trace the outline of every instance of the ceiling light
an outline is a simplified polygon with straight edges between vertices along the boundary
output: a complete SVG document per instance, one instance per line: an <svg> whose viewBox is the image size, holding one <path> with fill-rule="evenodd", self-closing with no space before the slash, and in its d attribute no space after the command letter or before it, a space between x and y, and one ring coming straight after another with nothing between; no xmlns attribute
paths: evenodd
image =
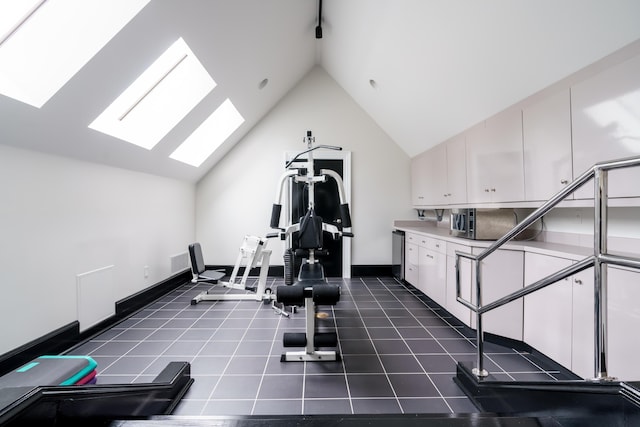
<svg viewBox="0 0 640 427"><path fill-rule="evenodd" d="M150 0L115 0L100 2L81 0L20 0L0 2L0 85L0 93L24 103L40 108L63 86L147 4Z"/></svg>
<svg viewBox="0 0 640 427"><path fill-rule="evenodd" d="M240 125L245 121L231 101L227 99L169 156L171 158L193 166L198 168Z"/></svg>
<svg viewBox="0 0 640 427"><path fill-rule="evenodd" d="M217 85L181 37L175 42L148 68L99 116L88 127L147 149L151 149L205 97Z"/></svg>

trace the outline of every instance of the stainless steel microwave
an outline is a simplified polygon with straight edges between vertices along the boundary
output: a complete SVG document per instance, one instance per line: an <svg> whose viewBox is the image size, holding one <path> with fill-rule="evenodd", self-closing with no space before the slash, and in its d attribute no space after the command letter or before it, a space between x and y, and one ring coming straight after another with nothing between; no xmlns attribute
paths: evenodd
<svg viewBox="0 0 640 427"><path fill-rule="evenodd" d="M517 216L514 209L482 209L468 208L466 209L452 209L450 216L450 234L459 237L476 240L495 240L500 238L514 227L517 223Z"/></svg>

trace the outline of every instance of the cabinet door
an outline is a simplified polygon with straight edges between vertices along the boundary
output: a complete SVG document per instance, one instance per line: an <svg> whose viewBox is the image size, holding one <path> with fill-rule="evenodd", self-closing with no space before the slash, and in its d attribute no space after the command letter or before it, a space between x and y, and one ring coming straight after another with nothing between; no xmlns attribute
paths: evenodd
<svg viewBox="0 0 640 427"><path fill-rule="evenodd" d="M566 89L543 100L523 110L523 136L525 197L526 201L537 201L548 200L572 181L571 125L570 102L569 90ZM572 194L569 198L573 198Z"/></svg>
<svg viewBox="0 0 640 427"><path fill-rule="evenodd" d="M594 291L593 268L590 268L573 276L573 303L572 318L573 330L571 338L572 342L572 359L571 370L578 375L584 378L594 378L594 372Z"/></svg>
<svg viewBox="0 0 640 427"><path fill-rule="evenodd" d="M420 284L418 288L443 308L446 304L446 257L439 253L427 248L419 247L420 254L419 277Z"/></svg>
<svg viewBox="0 0 640 427"><path fill-rule="evenodd" d="M418 286L419 276L419 272L418 268L419 262L418 245L414 243L407 241L405 244L405 281L412 285L416 287Z"/></svg>
<svg viewBox="0 0 640 427"><path fill-rule="evenodd" d="M428 181L427 174L429 170L429 164L428 166L429 158L427 153L423 153L411 159L411 188L412 206L423 206L427 204Z"/></svg>
<svg viewBox="0 0 640 427"><path fill-rule="evenodd" d="M639 135L640 98L640 55L619 65L608 69L572 87L571 93L574 173L577 176L598 162L639 155L640 151ZM609 171L609 197L640 197L640 188L637 184L640 179L640 168L635 168ZM593 185L587 184L576 192L575 198L593 198Z"/></svg>
<svg viewBox="0 0 640 427"><path fill-rule="evenodd" d="M513 108L503 112L470 129L467 133L466 155L467 161L467 194L469 203L503 202L518 201L524 200L524 183L522 133L522 115L521 110Z"/></svg>
<svg viewBox="0 0 640 427"><path fill-rule="evenodd" d="M490 161L488 158L491 155L486 152L486 130L485 123L483 122L471 128L466 133L466 162L467 174L466 178L467 186L467 199L469 203L482 203L491 201L490 186L491 188L491 171L489 167Z"/></svg>
<svg viewBox="0 0 640 427"><path fill-rule="evenodd" d="M446 144L439 144L428 151L430 158L429 184L428 199L430 205L442 205L448 203L447 176L446 149Z"/></svg>
<svg viewBox="0 0 640 427"><path fill-rule="evenodd" d="M572 356L571 340L572 330L572 280L567 278L524 297L524 342L528 344L565 367L571 370ZM572 260L544 255L529 253L525 253L525 273L524 286L529 285L572 264Z"/></svg>
<svg viewBox="0 0 640 427"><path fill-rule="evenodd" d="M523 201L524 197L523 149L522 142L522 113L520 109L512 108L501 113L491 118L486 121L486 166L491 172L491 182L489 188L491 196L491 201L496 202Z"/></svg>
<svg viewBox="0 0 640 427"><path fill-rule="evenodd" d="M448 204L463 204L467 202L466 163L466 140L464 135L459 135L449 140L446 144L447 186L445 201Z"/></svg>
<svg viewBox="0 0 640 427"><path fill-rule="evenodd" d="M637 332L640 328L640 272L611 267L608 272L608 322L608 353L609 357L608 374L622 380L636 381L640 379L640 367L638 363L638 354L640 354L640 342L637 338Z"/></svg>
<svg viewBox="0 0 640 427"><path fill-rule="evenodd" d="M522 251L497 250L484 260L482 266L483 305L485 305L501 298L523 287L523 279L524 257ZM523 341L523 303L521 298L483 315L484 331L520 341ZM473 253L477 254L481 252L483 248L473 248ZM472 283L475 284L475 270L472 273ZM472 327L475 327L475 318L472 318ZM475 294L475 285L471 292Z"/></svg>
<svg viewBox="0 0 640 427"><path fill-rule="evenodd" d="M470 248L466 246L449 243L447 243L447 254L446 259L447 263L446 270L446 310L469 327L471 324L471 317L473 313L463 305L456 300L456 282L455 251L466 252L470 252ZM470 302L472 301L471 290L471 261L465 258L460 258L460 285L462 298Z"/></svg>

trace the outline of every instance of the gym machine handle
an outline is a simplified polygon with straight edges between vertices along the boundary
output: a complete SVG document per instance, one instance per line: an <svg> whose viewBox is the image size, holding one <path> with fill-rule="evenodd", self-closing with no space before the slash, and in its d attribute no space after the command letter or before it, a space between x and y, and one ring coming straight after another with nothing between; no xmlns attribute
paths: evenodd
<svg viewBox="0 0 640 427"><path fill-rule="evenodd" d="M346 203L340 205L340 210L342 221L342 227L346 227L347 228L352 226L350 213L349 209L349 205Z"/></svg>
<svg viewBox="0 0 640 427"><path fill-rule="evenodd" d="M278 204L273 204L271 217L270 226L273 229L278 229L279 224L282 205Z"/></svg>

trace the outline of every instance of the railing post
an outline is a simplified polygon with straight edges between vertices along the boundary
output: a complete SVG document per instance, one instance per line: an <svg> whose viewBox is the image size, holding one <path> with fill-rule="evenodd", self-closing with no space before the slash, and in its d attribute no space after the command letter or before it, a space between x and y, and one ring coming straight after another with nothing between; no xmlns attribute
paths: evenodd
<svg viewBox="0 0 640 427"><path fill-rule="evenodd" d="M595 338L594 355L595 380L609 380L607 370L607 342L608 338L607 321L608 292L607 279L607 264L602 262L601 255L607 254L608 216L608 170L597 167L594 172L594 259L594 334Z"/></svg>
<svg viewBox="0 0 640 427"><path fill-rule="evenodd" d="M477 367L472 369L472 373L479 378L488 377L488 372L483 367L483 349L484 345L483 340L482 312L479 310L482 306L481 266L481 260L475 260L476 296L476 322L477 344Z"/></svg>

